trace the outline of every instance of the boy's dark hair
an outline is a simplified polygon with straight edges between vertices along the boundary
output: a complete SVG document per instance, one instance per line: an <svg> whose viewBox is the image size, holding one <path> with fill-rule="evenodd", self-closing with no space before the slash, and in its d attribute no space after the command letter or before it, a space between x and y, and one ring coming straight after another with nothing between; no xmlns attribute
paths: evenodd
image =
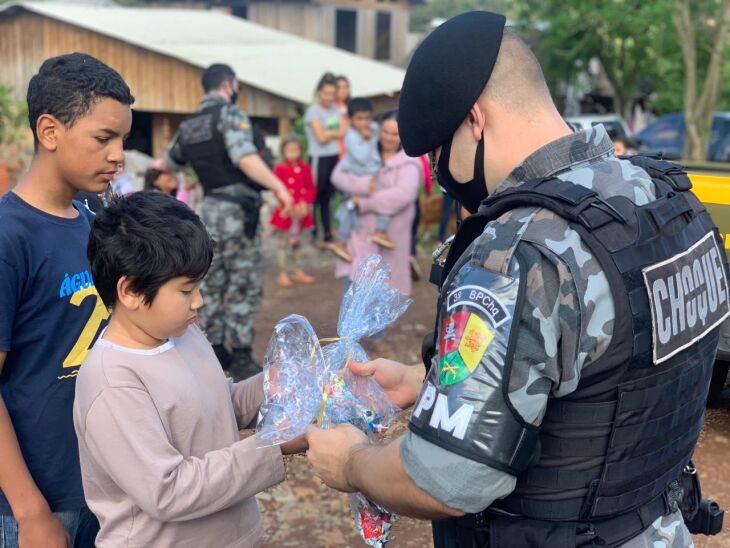
<svg viewBox="0 0 730 548"><path fill-rule="evenodd" d="M145 191L114 199L96 216L91 229L87 251L94 283L101 298L107 307L113 307L117 301L117 282L124 275L131 279L131 288L144 296L144 303L150 306L162 285L173 278L183 276L200 281L206 274L213 258L214 244L198 216L186 205L170 195L152 191Z"/></svg>
<svg viewBox="0 0 730 548"><path fill-rule="evenodd" d="M203 72L202 79L202 84L203 88L206 93L219 88L226 82L231 81L236 79L235 73L229 65L216 63L210 66Z"/></svg>
<svg viewBox="0 0 730 548"><path fill-rule="evenodd" d="M96 102L104 98L111 98L125 105L133 105L134 99L129 88L119 73L94 57L81 53L73 53L50 58L43 62L37 74L31 78L27 93L28 115L30 127L32 131L36 148L38 144L38 137L36 133L36 124L41 115L50 114L56 118L67 128L72 127L78 119L88 114Z"/></svg>
<svg viewBox="0 0 730 548"><path fill-rule="evenodd" d="M372 102L369 99L357 97L350 100L347 105L348 110L348 114L351 118L355 114L359 112L366 112L372 114L374 110Z"/></svg>

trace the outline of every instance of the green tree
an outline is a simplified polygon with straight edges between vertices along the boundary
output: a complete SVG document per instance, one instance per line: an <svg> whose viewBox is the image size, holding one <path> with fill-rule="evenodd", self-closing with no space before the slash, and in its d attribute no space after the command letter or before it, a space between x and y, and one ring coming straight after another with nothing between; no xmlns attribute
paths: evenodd
<svg viewBox="0 0 730 548"><path fill-rule="evenodd" d="M730 30L730 0L674 0L673 21L682 55L684 76L683 92L686 132L683 157L692 160L702 160L706 159L714 113L720 104L728 51L728 41Z"/></svg>
<svg viewBox="0 0 730 548"><path fill-rule="evenodd" d="M613 89L615 110L628 119L637 100L645 94L647 84L655 80L659 69L657 61L662 55L661 48L665 33L671 30L671 23L666 14L671 0L572 0L528 0L520 5L517 28L534 43L550 84L572 82L579 74L584 73L589 62L594 59L600 63L603 73Z"/></svg>
<svg viewBox="0 0 730 548"><path fill-rule="evenodd" d="M4 146L16 144L20 142L25 138L27 131L27 108L24 102L13 99L11 88L0 84L0 149Z"/></svg>
<svg viewBox="0 0 730 548"><path fill-rule="evenodd" d="M410 23L411 31L416 32L422 32L427 31L432 20L437 19L447 19L466 11L479 10L493 11L510 15L513 11L514 0L428 0L422 4L416 6L411 13Z"/></svg>
<svg viewBox="0 0 730 548"><path fill-rule="evenodd" d="M730 0L571 0L528 0L519 6L518 22L523 34L534 43L552 88L561 83L571 82L582 73L590 60L597 60L613 89L615 110L629 120L634 105L639 98L650 96L652 108L659 113L684 110L686 119L687 134L683 156L687 159L702 160L706 158L714 111L730 104L730 87L723 85L730 75L730 67L726 62L730 37Z"/></svg>

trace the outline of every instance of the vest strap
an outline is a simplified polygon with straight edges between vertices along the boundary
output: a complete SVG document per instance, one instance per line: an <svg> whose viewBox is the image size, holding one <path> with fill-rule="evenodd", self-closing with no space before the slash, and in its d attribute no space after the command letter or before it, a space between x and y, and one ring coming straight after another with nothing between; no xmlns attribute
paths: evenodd
<svg viewBox="0 0 730 548"><path fill-rule="evenodd" d="M617 547L640 534L652 523L661 516L669 514L673 511L668 502L668 497L676 498L675 491L670 488L635 510L607 519L563 523L562 527L574 528L576 534L565 536L575 540L574 546L603 546L607 548ZM543 520L533 520L516 516L510 516L485 510L476 514L471 514L454 519L457 527L472 531L472 535L490 539L485 548L507 548L526 545L519 542L520 531L550 530L545 527L550 523ZM557 523L551 524L557 528ZM548 545L541 542L542 546ZM571 548L563 544L567 548Z"/></svg>

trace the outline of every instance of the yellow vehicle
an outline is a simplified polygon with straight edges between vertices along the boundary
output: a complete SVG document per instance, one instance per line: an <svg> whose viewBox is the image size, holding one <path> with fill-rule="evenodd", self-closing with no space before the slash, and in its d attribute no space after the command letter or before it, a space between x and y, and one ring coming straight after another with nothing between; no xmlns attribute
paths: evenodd
<svg viewBox="0 0 730 548"><path fill-rule="evenodd" d="M709 164L686 165L693 187L693 191L703 203L717 226L721 235L728 260L730 263L730 164ZM730 368L730 319L727 319L722 327L721 339L710 391L709 402L712 403L718 400L727 380L728 372Z"/></svg>

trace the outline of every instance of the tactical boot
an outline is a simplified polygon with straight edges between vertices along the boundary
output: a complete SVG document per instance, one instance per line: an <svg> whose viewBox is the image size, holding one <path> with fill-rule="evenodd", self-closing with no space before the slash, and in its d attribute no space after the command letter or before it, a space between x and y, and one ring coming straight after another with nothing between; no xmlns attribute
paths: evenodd
<svg viewBox="0 0 730 548"><path fill-rule="evenodd" d="M230 374L234 381L238 382L253 376L261 372L262 370L261 365L254 360L251 353L251 349L247 347L248 348L234 348L231 353L230 370Z"/></svg>

